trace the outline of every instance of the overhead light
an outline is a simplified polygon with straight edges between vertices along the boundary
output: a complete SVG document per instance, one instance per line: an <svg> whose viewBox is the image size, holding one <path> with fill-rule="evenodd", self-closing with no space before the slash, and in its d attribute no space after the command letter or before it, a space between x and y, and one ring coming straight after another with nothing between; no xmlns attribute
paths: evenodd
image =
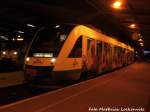
<svg viewBox="0 0 150 112"><path fill-rule="evenodd" d="M18 33L23 34L24 32L19 30L18 32L17 30Z"/></svg>
<svg viewBox="0 0 150 112"><path fill-rule="evenodd" d="M22 36L19 35L16 37L20 38Z"/></svg>
<svg viewBox="0 0 150 112"><path fill-rule="evenodd" d="M137 35L140 37L142 37L140 33Z"/></svg>
<svg viewBox="0 0 150 112"><path fill-rule="evenodd" d="M58 25L54 26L54 28L59 28L60 26L61 25Z"/></svg>
<svg viewBox="0 0 150 112"><path fill-rule="evenodd" d="M141 41L140 45L143 47L144 45Z"/></svg>
<svg viewBox="0 0 150 112"><path fill-rule="evenodd" d="M112 8L119 9L120 9L122 4L122 2L118 0L119 1L115 1L112 6L114 7Z"/></svg>
<svg viewBox="0 0 150 112"><path fill-rule="evenodd" d="M12 38L13 41L15 41L15 38Z"/></svg>
<svg viewBox="0 0 150 112"><path fill-rule="evenodd" d="M135 29L136 28L136 24L132 24L128 26L132 29Z"/></svg>
<svg viewBox="0 0 150 112"><path fill-rule="evenodd" d="M6 51L3 51L2 54L5 55L6 55Z"/></svg>
<svg viewBox="0 0 150 112"><path fill-rule="evenodd" d="M140 42L144 42L143 41L141 38L137 40Z"/></svg>
<svg viewBox="0 0 150 112"><path fill-rule="evenodd" d="M137 50L135 53L136 54L138 54Z"/></svg>
<svg viewBox="0 0 150 112"><path fill-rule="evenodd" d="M5 39L3 40L7 40L9 39L5 36L0 36L0 38Z"/></svg>
<svg viewBox="0 0 150 112"><path fill-rule="evenodd" d="M150 51L144 51L144 54L150 54Z"/></svg>
<svg viewBox="0 0 150 112"><path fill-rule="evenodd" d="M16 51L14 51L13 54L16 55L19 53Z"/></svg>
<svg viewBox="0 0 150 112"><path fill-rule="evenodd" d="M27 24L27 26L31 27L35 27L35 25L31 24Z"/></svg>
<svg viewBox="0 0 150 112"><path fill-rule="evenodd" d="M25 39L21 38L17 38L17 41L23 41Z"/></svg>

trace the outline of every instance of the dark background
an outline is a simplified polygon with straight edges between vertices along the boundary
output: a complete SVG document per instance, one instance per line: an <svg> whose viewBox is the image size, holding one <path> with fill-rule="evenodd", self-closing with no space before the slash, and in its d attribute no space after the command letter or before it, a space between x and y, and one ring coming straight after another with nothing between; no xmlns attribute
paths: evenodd
<svg viewBox="0 0 150 112"><path fill-rule="evenodd" d="M8 43L7 45L15 46L24 47L25 43L30 42L36 30L43 26L46 26L53 23L65 23L84 24L88 24L93 25L98 28L102 30L102 32L106 34L114 37L122 41L135 47L135 49L139 52L143 50L150 50L150 37L149 39L150 29L150 1L148 0L123 0L123 5L121 10L116 10L111 7L112 3L116 0L5 0L0 2L0 36L2 35L6 36L9 40L5 42L1 37L0 39L1 49L3 49L2 44ZM132 39L132 33L135 32L141 34L144 41L144 47L140 47L139 42ZM10 40L17 37L17 35L21 35L24 39L24 42L14 42ZM128 27L131 23L136 23L137 28L133 30ZM32 24L37 26L33 28L26 25L26 24ZM22 31L26 33L20 34L16 31ZM15 47L8 47L13 48Z"/></svg>

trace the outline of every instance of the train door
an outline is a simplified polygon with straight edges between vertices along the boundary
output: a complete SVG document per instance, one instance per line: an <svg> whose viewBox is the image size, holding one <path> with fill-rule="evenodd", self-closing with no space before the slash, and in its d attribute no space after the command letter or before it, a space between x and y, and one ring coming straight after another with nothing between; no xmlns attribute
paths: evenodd
<svg viewBox="0 0 150 112"><path fill-rule="evenodd" d="M120 47L118 47L118 59L119 67L123 66L122 65L122 48Z"/></svg>
<svg viewBox="0 0 150 112"><path fill-rule="evenodd" d="M114 70L115 66L115 58L116 54L115 53L115 45L112 45L112 67Z"/></svg>
<svg viewBox="0 0 150 112"><path fill-rule="evenodd" d="M87 41L87 58L88 66L87 64L88 71L93 72L97 71L96 70L97 61L96 60L96 44L94 39L92 39L88 38Z"/></svg>
<svg viewBox="0 0 150 112"><path fill-rule="evenodd" d="M82 69L82 53L83 49L82 51L83 42L82 44L83 40L82 42L83 39L81 35L80 38L79 36L75 43L65 43L66 46L68 44L72 46L69 48L63 49L63 53L65 53L69 54L64 57L63 58L63 54L62 57L59 57L60 61L58 59L58 64L57 62L54 70L55 71L60 71L61 73L62 74L58 76L61 77L62 75L63 79L65 76L65 79L73 80L77 80L81 77L80 76ZM64 50L68 50L67 52Z"/></svg>
<svg viewBox="0 0 150 112"><path fill-rule="evenodd" d="M108 50L107 52L108 48L107 49L108 45L107 43L104 43L103 48L104 49L103 56L103 68L102 66L103 71L107 71L108 63Z"/></svg>
<svg viewBox="0 0 150 112"><path fill-rule="evenodd" d="M113 69L112 68L112 46L109 44L108 43L104 43L104 47L103 60L103 70L106 71Z"/></svg>
<svg viewBox="0 0 150 112"><path fill-rule="evenodd" d="M81 35L77 40L70 53L68 58L72 60L71 64L70 62L71 66L70 64L71 68L72 69L79 69L77 70L81 69L81 65L82 53L82 41L83 39Z"/></svg>
<svg viewBox="0 0 150 112"><path fill-rule="evenodd" d="M124 52L124 48L121 48L121 56L120 54L121 62L121 66L124 66L124 56L123 58Z"/></svg>
<svg viewBox="0 0 150 112"><path fill-rule="evenodd" d="M125 48L122 48L122 63L124 67L125 65Z"/></svg>
<svg viewBox="0 0 150 112"><path fill-rule="evenodd" d="M119 57L120 59L119 54L119 47L117 46L116 45L114 49L115 55L114 56L115 64L115 68L119 67Z"/></svg>
<svg viewBox="0 0 150 112"><path fill-rule="evenodd" d="M117 50L115 45L114 44L113 51L113 68L116 68L116 64L117 64L116 60L117 56L116 51Z"/></svg>
<svg viewBox="0 0 150 112"><path fill-rule="evenodd" d="M109 48L108 46L109 52L109 69L112 70L113 68L112 64L113 66L113 45L109 44Z"/></svg>
<svg viewBox="0 0 150 112"><path fill-rule="evenodd" d="M97 74L100 74L102 71L102 42L101 41L97 41L97 46L96 44L97 48L97 54L96 52L97 56L97 60L96 69Z"/></svg>

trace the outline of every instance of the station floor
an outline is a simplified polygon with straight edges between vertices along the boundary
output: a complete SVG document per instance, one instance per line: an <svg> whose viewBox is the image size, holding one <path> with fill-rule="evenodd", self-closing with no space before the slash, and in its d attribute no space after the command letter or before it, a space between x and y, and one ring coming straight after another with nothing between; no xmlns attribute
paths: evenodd
<svg viewBox="0 0 150 112"><path fill-rule="evenodd" d="M8 105L1 107L0 108L0 112L150 112L150 63L142 62L138 63L136 63L107 74L97 77L93 79L89 80L76 84L51 92L21 101Z"/></svg>

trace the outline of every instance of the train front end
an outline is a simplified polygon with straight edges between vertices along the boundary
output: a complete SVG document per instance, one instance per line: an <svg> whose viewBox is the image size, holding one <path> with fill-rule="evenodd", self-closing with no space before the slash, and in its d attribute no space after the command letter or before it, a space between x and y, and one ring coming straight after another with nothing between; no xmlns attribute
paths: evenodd
<svg viewBox="0 0 150 112"><path fill-rule="evenodd" d="M33 81L37 82L40 81L40 82L48 80L48 82L52 81L53 80L52 76L53 74L53 70L57 61L58 56L63 45L64 44L71 29L70 27L66 26L55 25L51 25L51 26L44 28L37 33L34 38L25 59L25 65L26 79L29 81Z"/></svg>
<svg viewBox="0 0 150 112"><path fill-rule="evenodd" d="M26 73L26 77L28 81L40 80L50 78L57 59L56 57L50 57L50 54L46 53L35 53L33 57L26 57L26 66L25 64L26 70L25 68Z"/></svg>

